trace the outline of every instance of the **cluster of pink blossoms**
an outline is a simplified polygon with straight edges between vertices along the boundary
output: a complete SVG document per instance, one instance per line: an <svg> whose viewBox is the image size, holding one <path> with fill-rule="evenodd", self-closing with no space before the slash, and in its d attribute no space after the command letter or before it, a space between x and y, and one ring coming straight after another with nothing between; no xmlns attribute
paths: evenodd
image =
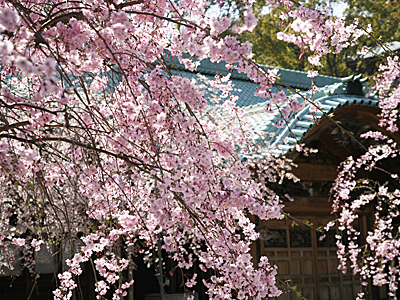
<svg viewBox="0 0 400 300"><path fill-rule="evenodd" d="M381 177L386 176L398 182L398 176L378 167L380 162L389 159L396 159L398 155L397 144L388 139L387 144L370 147L366 153L356 160L350 157L342 164L340 172L333 187L334 199L333 208L339 215L337 222L340 233L336 236L338 249L337 254L340 262L339 269L346 273L349 265L354 274L361 275L363 286L367 286L370 279L375 286L389 285L389 297L396 299L396 294L400 277L400 270L396 263L400 255L400 240L399 235L400 227L393 221L400 216L400 191L390 186L386 186L388 182L384 183L368 178L360 178L359 172L363 170L379 172ZM374 224L373 229L369 231L365 241L360 240L360 229L354 225L359 217L359 211L370 205L374 205ZM374 137L377 141L382 137L378 134L367 133L365 137ZM360 292L358 299L362 299L366 296L366 292ZM360 194L354 200L354 194ZM330 224L325 228L329 231Z"/></svg>
<svg viewBox="0 0 400 300"><path fill-rule="evenodd" d="M339 53L345 48L355 45L359 37L365 34L365 31L359 28L356 20L351 24L346 27L344 19L335 19L320 11L303 7L297 9L282 13L281 19L285 20L289 17L292 21L290 26L294 33L286 32L282 32L278 33L278 38L285 41L296 45L303 49L303 53L308 49L313 55L307 59L312 65L321 66L320 58L327 53ZM366 31L371 32L370 28Z"/></svg>
<svg viewBox="0 0 400 300"><path fill-rule="evenodd" d="M275 73L257 69L252 61L251 43L241 43L231 35L221 38L220 34L231 27L238 31L253 30L257 21L249 4L236 25L228 18L206 18L204 9L208 2L193 0L175 2L142 0L131 2L85 0L72 2L56 1L49 3L21 0L0 2L0 76L2 84L0 92L0 166L1 194L0 235L5 246L14 244L32 257L42 247L55 251L62 248L69 269L58 275L59 287L54 293L55 299L70 299L77 284L75 280L82 272L82 265L92 259L99 276L95 289L99 300L111 292L114 300L126 295L132 281L122 277L123 271L131 267L130 261L139 254L145 254L145 261L156 265L162 263L153 253L168 252L183 271L200 263L203 270L214 270L215 275L204 281L211 299L261 299L280 295L275 279L276 271L264 256L258 266L254 266L249 245L259 237L248 217L249 212L263 219L282 218L281 206L277 195L264 193L236 152L236 145L250 149L248 141L249 134L240 120L243 113L235 107L229 77L216 79L212 86L224 92L213 114L207 107L207 99L196 81L183 77L167 66L167 54L177 58L189 69L194 70L201 59L208 57L214 62L225 60L230 68L243 72L261 85L261 91L268 92L275 80ZM274 179L283 175L285 168L271 161L269 175ZM186 289L196 285L196 275L185 282ZM10 261L0 255L0 262L10 268ZM121 257L116 249L122 249L126 259Z"/></svg>
<svg viewBox="0 0 400 300"><path fill-rule="evenodd" d="M380 73L375 77L375 84L372 93L378 95L380 100L379 105L381 111L380 118L380 126L385 127L388 131L393 132L397 132L398 128L397 124L399 111L398 110L398 106L400 102L400 88L398 84L394 84L400 75L400 65L398 61L398 56L390 57L390 55L387 59L387 65L380 65L379 69Z"/></svg>

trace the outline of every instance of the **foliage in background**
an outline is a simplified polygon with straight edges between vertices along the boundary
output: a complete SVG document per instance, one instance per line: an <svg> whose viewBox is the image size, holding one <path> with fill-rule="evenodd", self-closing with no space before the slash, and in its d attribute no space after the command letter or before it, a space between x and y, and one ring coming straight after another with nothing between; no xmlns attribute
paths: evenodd
<svg viewBox="0 0 400 300"><path fill-rule="evenodd" d="M341 17L350 23L359 18L359 25L365 29L371 24L374 38L363 36L359 43L338 53L328 53L323 58L323 67L313 67L321 74L332 76L341 77L363 73L369 75L377 73L377 64L382 63L382 59L375 59L373 63L374 68L371 67L371 63L367 65L362 58L360 52L364 46L372 48L395 41L400 41L400 31L398 27L400 20L399 1L370 0L366 1L352 0L343 1L339 0L322 1L318 0L311 1L297 1L305 6L329 11L332 15L334 5L344 5L346 9ZM286 31L291 22L283 22L280 16L284 10L282 6L271 7L265 0L259 0L255 2L254 11L259 21L254 31L242 33L237 37L242 41L250 41L253 45L254 60L260 64L296 70L307 71L314 68L306 61L311 54L297 46L283 42L277 38L278 32ZM223 3L221 14L231 14L232 7L240 7L240 2L231 1Z"/></svg>

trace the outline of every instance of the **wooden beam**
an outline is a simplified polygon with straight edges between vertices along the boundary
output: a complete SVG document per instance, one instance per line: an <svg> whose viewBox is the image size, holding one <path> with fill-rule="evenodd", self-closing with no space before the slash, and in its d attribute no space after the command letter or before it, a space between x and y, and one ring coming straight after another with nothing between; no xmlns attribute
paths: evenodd
<svg viewBox="0 0 400 300"><path fill-rule="evenodd" d="M336 165L325 165L317 164L301 163L297 163L298 167L293 169L292 173L298 177L303 181L334 181L338 173Z"/></svg>
<svg viewBox="0 0 400 300"><path fill-rule="evenodd" d="M316 299L320 299L320 294L319 277L320 271L319 273L318 258L317 239L316 231L315 230L311 230L312 242L313 263L313 271L314 279L315 291L315 295ZM315 217L310 220L315 224Z"/></svg>
<svg viewBox="0 0 400 300"><path fill-rule="evenodd" d="M283 210L293 215L310 215L319 214L330 215L332 211L332 202L330 202L328 198L320 197L296 197L293 202L285 202L284 204L285 206Z"/></svg>
<svg viewBox="0 0 400 300"><path fill-rule="evenodd" d="M296 216L303 215L301 216L324 215L326 216L331 215L332 209L332 199L327 198L323 197L295 197L293 202L284 202L285 208L284 206L283 211L290 213L292 216ZM367 205L363 210L356 212L360 215L369 215L372 213L372 209L371 205Z"/></svg>

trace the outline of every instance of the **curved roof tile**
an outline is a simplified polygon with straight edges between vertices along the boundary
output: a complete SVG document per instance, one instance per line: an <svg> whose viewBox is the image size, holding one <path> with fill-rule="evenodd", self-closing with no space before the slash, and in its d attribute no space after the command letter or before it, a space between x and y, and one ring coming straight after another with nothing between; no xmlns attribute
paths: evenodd
<svg viewBox="0 0 400 300"><path fill-rule="evenodd" d="M305 72L282 69L278 68L282 82L294 88L301 88L300 95L293 95L284 88L273 87L273 93L282 90L290 97L295 98L302 103L304 98L319 102L322 111L310 112L311 103L307 103L303 109L290 119L286 121L286 125L280 128L274 125L281 121L281 114L277 109L272 113L265 112L264 108L269 99L259 97L254 94L259 85L251 81L243 74L232 72L231 81L234 89L231 93L239 97L236 104L245 110L245 118L249 125L250 129L254 134L253 138L255 143L263 146L269 144L276 148L275 154L279 156L288 152L307 135L308 131L323 117L346 105L360 105L377 106L378 100L364 97L368 89L362 86L360 76L341 78L319 75L313 79L319 88L312 94L308 90L311 86L311 80ZM204 78L214 80L216 73L216 66L221 74L228 75L224 62L214 64L209 60L203 60L195 72L190 72L184 69L176 60L174 67L175 71L185 77L196 79L199 84L203 84L205 93L216 96L221 95L221 92L211 90ZM349 87L349 83L356 83L356 89Z"/></svg>
<svg viewBox="0 0 400 300"><path fill-rule="evenodd" d="M286 125L282 128L277 128L273 125L280 121L281 117L279 112L269 113L264 112L260 106L257 111L250 107L244 108L246 114L245 118L249 124L250 129L255 132L254 141L264 146L267 142L277 149L274 154L278 155L285 154L293 148L297 142L301 142L307 134L324 116L346 105L357 106L363 105L370 106L377 106L378 102L377 100L367 98L363 96L343 94L337 95L326 95L314 98L315 101L319 101L321 110L314 113L310 113L311 103L306 104L305 108L300 111L288 121ZM259 140L265 131L275 133L274 135L263 140Z"/></svg>

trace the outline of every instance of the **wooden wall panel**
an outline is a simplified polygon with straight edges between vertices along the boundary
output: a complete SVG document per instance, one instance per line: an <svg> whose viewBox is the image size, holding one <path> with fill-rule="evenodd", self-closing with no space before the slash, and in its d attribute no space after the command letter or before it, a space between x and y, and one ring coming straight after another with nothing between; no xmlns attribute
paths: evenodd
<svg viewBox="0 0 400 300"><path fill-rule="evenodd" d="M283 281L290 280L290 286L297 286L297 291L301 291L303 297L309 300L313 299L332 300L350 300L356 297L359 290L359 280L350 273L343 275L337 268L338 264L338 260L336 256L336 247L321 247L326 244L317 243L317 234L308 227L303 225L293 228L291 225L291 220L285 220L287 244L287 248L281 248L268 247L268 241L263 249L262 254L269 257L271 264L278 266L278 279ZM298 299L295 292L290 292L284 294L277 299L281 300ZM310 222L317 224L327 220L323 215L319 220L316 216L308 216ZM267 222L266 224L270 234L274 234L274 228ZM282 223L279 223L278 233L283 230ZM306 234L309 230L311 234ZM306 247L300 245L310 245Z"/></svg>

